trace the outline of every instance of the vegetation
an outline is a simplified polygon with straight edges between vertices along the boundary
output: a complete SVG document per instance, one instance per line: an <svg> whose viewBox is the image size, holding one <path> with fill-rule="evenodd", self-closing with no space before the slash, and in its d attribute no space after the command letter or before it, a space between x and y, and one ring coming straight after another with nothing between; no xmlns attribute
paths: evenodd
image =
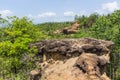
<svg viewBox="0 0 120 80"><path fill-rule="evenodd" d="M37 66L33 64L36 62L34 61L38 60L37 55L36 57L37 51L35 46L33 49L29 49L29 43L38 41L46 39L56 39L69 38L73 38L90 37L99 39L110 40L114 42L115 44L114 50L113 51L111 55L111 63L107 68L109 76L115 80L120 80L120 58L120 15L120 10L117 10L110 14L106 15L99 15L96 13L92 14L89 16L75 16L75 21L76 21L80 24L81 28L79 30L76 34L72 34L66 35L61 33L55 34L54 32L58 30L60 30L72 24L72 22L60 22L37 24L38 25L33 24L31 20L26 17L20 18L19 18L15 16L4 19L0 16L0 64L0 80L10 79L13 80L27 80L29 71L35 68ZM115 77L114 78L115 75L119 75Z"/></svg>
<svg viewBox="0 0 120 80"><path fill-rule="evenodd" d="M12 75L13 77L12 76L12 80L14 79L17 80L24 78L23 80L26 80L27 78L27 76L23 77L23 73L22 75L17 75L20 74L25 68L25 67L29 69L30 68L32 69L34 67L33 62L35 60L31 60L33 56L37 53L36 49L29 49L28 45L29 45L30 42L36 41L42 39L43 39L47 36L41 32L39 28L35 27L33 23L31 22L33 21L31 21L25 17L21 18L16 17L12 17L8 19L12 22L9 25L9 26L1 28L0 29L0 63L1 61L0 67L1 65L0 70L2 74L0 74L0 77L4 80L6 78L11 78ZM26 57L30 57L30 59L28 58ZM13 76L14 74L16 76ZM16 78L20 77L19 78L19 79ZM16 77L17 76L19 77Z"/></svg>

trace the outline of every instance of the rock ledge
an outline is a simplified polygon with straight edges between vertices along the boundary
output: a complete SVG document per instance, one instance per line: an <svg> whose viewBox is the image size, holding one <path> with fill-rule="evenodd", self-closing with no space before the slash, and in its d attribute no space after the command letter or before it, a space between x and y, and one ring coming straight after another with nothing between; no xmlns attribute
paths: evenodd
<svg viewBox="0 0 120 80"><path fill-rule="evenodd" d="M108 76L106 75L105 70L106 65L110 62L109 59L109 55L114 45L114 43L110 41L100 40L89 38L83 38L79 39L72 39L54 40L47 40L35 43L30 44L30 48L34 46L36 46L40 55L43 55L43 63L47 63L47 65L42 68L41 75L41 80L110 80Z"/></svg>

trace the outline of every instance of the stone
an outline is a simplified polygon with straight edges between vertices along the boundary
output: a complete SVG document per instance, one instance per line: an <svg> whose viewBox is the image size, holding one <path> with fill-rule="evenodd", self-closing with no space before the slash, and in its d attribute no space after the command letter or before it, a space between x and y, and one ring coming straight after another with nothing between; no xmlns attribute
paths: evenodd
<svg viewBox="0 0 120 80"><path fill-rule="evenodd" d="M39 80L41 76L41 72L37 69L33 70L32 70L29 75L29 80Z"/></svg>

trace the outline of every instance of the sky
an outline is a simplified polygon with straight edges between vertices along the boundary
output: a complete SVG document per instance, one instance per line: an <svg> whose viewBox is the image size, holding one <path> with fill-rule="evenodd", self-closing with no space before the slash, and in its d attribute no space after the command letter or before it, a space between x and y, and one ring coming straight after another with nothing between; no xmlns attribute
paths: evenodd
<svg viewBox="0 0 120 80"><path fill-rule="evenodd" d="M104 14L111 13L115 10L116 10L120 9L120 0L0 0L0 14L2 14L2 17L5 18L7 17L5 16L16 16L21 17L26 16L33 20L34 23L52 22L74 21L74 16L77 15L81 16L82 15L89 15L96 12L100 14Z"/></svg>

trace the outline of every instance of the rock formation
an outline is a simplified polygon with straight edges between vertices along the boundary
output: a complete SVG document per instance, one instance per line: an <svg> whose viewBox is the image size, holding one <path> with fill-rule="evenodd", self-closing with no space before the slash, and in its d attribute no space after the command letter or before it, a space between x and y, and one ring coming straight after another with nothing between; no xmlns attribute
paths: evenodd
<svg viewBox="0 0 120 80"><path fill-rule="evenodd" d="M73 34L77 32L78 32L79 27L80 29L80 24L79 24L76 22L74 22L71 26L66 28L62 30L62 33L67 34Z"/></svg>
<svg viewBox="0 0 120 80"><path fill-rule="evenodd" d="M42 66L41 76L41 80L110 80L110 78L106 75L105 70L106 65L110 62L109 59L109 55L112 49L114 44L110 41L100 40L89 38L83 38L79 39L72 39L54 40L47 40L31 44L30 43L30 47L36 46L38 50L40 56L41 54L43 59L42 65L43 64L44 64L44 66ZM47 63L48 64L45 64L43 63Z"/></svg>
<svg viewBox="0 0 120 80"><path fill-rule="evenodd" d="M72 34L77 33L80 27L80 24L76 23L78 22L73 22L72 25L65 28L61 30L55 30L57 31L53 32L54 34L59 33L68 34Z"/></svg>

